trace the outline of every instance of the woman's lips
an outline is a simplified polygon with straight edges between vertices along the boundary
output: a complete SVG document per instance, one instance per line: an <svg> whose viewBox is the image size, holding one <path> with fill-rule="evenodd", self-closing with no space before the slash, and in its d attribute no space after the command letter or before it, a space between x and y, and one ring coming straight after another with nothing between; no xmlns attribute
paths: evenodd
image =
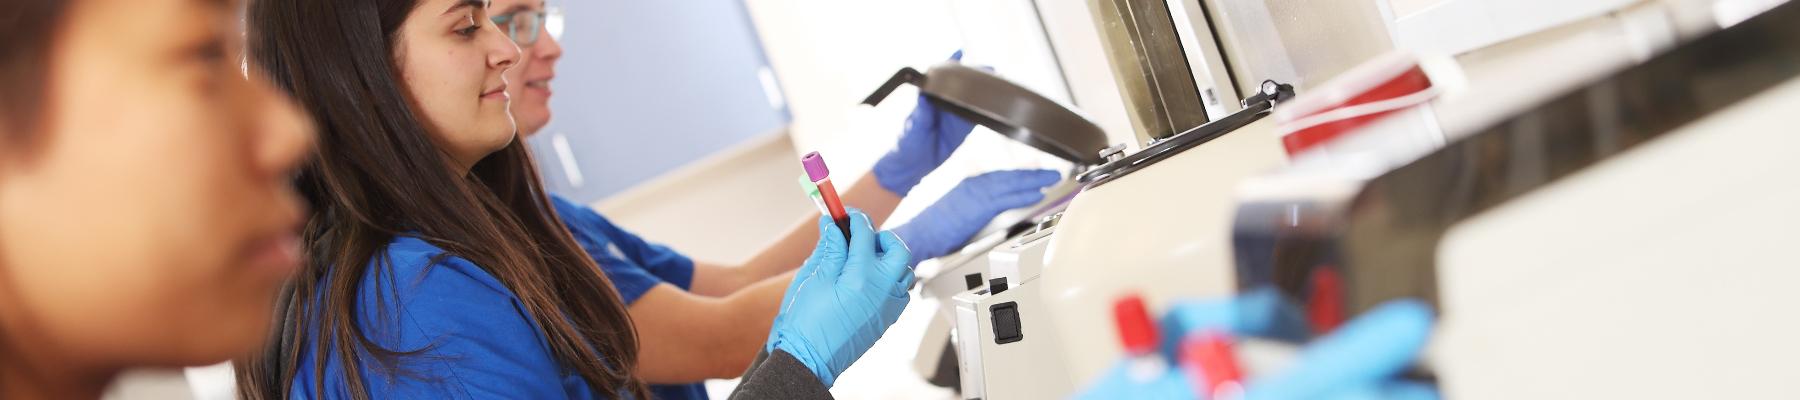
<svg viewBox="0 0 1800 400"><path fill-rule="evenodd" d="M546 97L548 97L552 92L549 86L550 78L543 79L525 81L525 88L530 91L534 91Z"/></svg>
<svg viewBox="0 0 1800 400"><path fill-rule="evenodd" d="M506 100L510 98L504 90L508 87L504 84L502 84L481 94L481 98L485 100Z"/></svg>
<svg viewBox="0 0 1800 400"><path fill-rule="evenodd" d="M301 243L296 234L290 231L284 231L279 233L266 236L253 242L249 248L248 261L253 267L284 275L290 275L296 271L299 265Z"/></svg>

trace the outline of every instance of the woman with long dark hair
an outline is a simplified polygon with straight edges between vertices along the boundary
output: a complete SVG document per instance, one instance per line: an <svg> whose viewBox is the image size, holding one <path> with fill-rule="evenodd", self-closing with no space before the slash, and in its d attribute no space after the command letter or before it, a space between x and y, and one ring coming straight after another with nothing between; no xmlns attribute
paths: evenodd
<svg viewBox="0 0 1800 400"><path fill-rule="evenodd" d="M136 367L169 367L219 362L254 351L266 337L274 295L299 262L296 233L302 210L289 180L309 146L311 133L299 109L266 84L244 77L237 54L236 1L140 0L8 0L0 3L0 399L96 399L121 371Z"/></svg>
<svg viewBox="0 0 1800 400"><path fill-rule="evenodd" d="M240 392L249 398L320 397L544 398L649 397L637 373L637 337L617 291L565 229L540 185L529 154L515 133L502 73L516 63L519 50L489 19L486 2L470 0L256 0L248 13L251 61L301 102L321 128L319 152L297 177L301 191L314 208L303 230L305 261L280 313L279 335L267 353L239 365ZM854 213L850 241L830 222L821 220L821 241L786 293L785 305L764 348L768 356L739 389L747 397L827 396L824 388L877 339L908 301L911 256L891 233L875 234L866 215Z"/></svg>

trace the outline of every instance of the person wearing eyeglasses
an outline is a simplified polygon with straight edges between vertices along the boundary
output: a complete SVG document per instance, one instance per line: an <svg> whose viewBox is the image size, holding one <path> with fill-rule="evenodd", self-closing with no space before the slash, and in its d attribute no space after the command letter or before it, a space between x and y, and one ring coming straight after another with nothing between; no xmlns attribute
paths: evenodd
<svg viewBox="0 0 1800 400"><path fill-rule="evenodd" d="M699 380L738 377L762 349L786 287L819 238L813 216L797 222L792 229L741 265L719 265L691 259L668 247L654 244L614 224L595 210L555 195L552 201L570 230L617 287L640 336L639 373L659 399L707 398ZM1041 201L1042 189L1060 180L1057 172L1045 170L996 171L965 180L911 222L894 230L913 253L912 264L953 252L1001 212ZM895 148L877 163L870 179L859 179L842 194L845 203L862 209L877 226L883 223L914 185L945 161L973 129L973 124L937 108L920 98ZM558 40L563 28L563 13L539 0L493 0L494 22L522 48L522 57L506 75L512 100L511 111L522 135L532 135L550 122L550 85L563 50Z"/></svg>

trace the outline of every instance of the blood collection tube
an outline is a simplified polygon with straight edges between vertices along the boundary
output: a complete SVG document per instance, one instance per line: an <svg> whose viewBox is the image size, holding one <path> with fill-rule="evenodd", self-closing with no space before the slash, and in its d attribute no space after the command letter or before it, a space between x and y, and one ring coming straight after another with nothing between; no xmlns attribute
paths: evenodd
<svg viewBox="0 0 1800 400"><path fill-rule="evenodd" d="M835 188L830 181L829 171L821 155L817 151L806 154L801 160L802 164L810 180L814 183L818 190L825 207L845 237L846 241L850 239L849 218Z"/></svg>

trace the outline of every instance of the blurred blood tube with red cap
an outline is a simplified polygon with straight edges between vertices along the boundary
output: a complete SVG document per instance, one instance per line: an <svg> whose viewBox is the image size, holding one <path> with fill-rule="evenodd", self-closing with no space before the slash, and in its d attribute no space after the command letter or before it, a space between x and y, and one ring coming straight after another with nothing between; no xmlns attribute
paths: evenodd
<svg viewBox="0 0 1800 400"><path fill-rule="evenodd" d="M1243 373L1236 358L1236 353L1232 346L1232 337L1227 333L1216 331L1209 331L1185 337L1182 342L1180 352L1181 363L1192 375L1190 381L1199 384L1195 387L1197 397L1213 399L1241 399L1243 394L1242 379Z"/></svg>
<svg viewBox="0 0 1800 400"><path fill-rule="evenodd" d="M1190 381L1195 383L1196 398L1239 399L1243 394L1243 371L1238 362L1231 335L1221 331L1207 330L1182 338L1178 355L1181 364L1190 375ZM1121 343L1128 358L1128 377L1136 382L1150 382L1168 372L1169 363L1165 362L1157 350L1160 340L1160 334L1141 296L1135 293L1123 296L1115 301L1113 311Z"/></svg>
<svg viewBox="0 0 1800 400"><path fill-rule="evenodd" d="M1168 370L1167 364L1156 351L1159 340L1157 328L1150 316L1140 295L1133 293L1124 296L1115 301L1114 308L1115 320L1121 343L1128 357L1128 375L1133 381L1148 382L1156 379Z"/></svg>

